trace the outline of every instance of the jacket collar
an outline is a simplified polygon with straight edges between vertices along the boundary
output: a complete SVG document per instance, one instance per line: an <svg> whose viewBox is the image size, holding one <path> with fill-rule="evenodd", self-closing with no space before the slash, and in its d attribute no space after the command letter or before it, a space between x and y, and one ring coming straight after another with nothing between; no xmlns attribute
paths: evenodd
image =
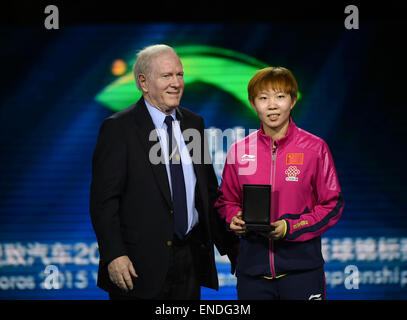
<svg viewBox="0 0 407 320"><path fill-rule="evenodd" d="M297 127L290 116L290 120L288 128L286 133L285 136L275 141L277 147L280 148L288 144L295 135L296 131L297 131ZM263 127L262 124L260 128L258 131L258 138L268 146L271 147L272 143L273 143L272 138L264 133Z"/></svg>

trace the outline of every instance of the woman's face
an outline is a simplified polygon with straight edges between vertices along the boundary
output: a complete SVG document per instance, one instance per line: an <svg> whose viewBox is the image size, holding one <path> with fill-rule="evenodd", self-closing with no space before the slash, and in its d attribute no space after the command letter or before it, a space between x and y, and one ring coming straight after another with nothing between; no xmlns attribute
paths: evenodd
<svg viewBox="0 0 407 320"><path fill-rule="evenodd" d="M276 91L272 89L267 89L259 92L254 98L254 101L250 103L257 112L259 117L263 125L263 129L267 135L270 131L277 132L286 125L288 124L291 110L292 110L296 102L296 99L292 99L291 95L280 91Z"/></svg>

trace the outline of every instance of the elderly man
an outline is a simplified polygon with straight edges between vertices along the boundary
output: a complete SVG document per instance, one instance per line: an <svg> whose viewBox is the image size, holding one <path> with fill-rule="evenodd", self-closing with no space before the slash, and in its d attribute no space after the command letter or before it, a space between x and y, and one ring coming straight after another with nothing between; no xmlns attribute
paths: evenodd
<svg viewBox="0 0 407 320"><path fill-rule="evenodd" d="M152 45L139 52L134 67L134 75L138 89L142 91L143 97L135 104L107 118L101 126L93 158L90 206L91 219L99 245L100 259L97 285L108 292L111 299L200 299L200 286L218 289L217 273L214 258L214 242L221 254L227 254L235 237L227 230L213 210L218 184L212 165L208 158L203 119L192 112L179 106L184 89L183 68L181 61L173 49L165 45ZM181 133L188 129L195 129L199 134L199 147L191 158L190 152L183 152L187 146ZM151 152L158 142L159 152Z"/></svg>

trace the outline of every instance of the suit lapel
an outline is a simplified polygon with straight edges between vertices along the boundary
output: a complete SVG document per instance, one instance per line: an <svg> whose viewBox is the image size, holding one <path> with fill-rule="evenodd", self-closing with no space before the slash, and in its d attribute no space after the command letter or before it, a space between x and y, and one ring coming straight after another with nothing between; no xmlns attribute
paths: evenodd
<svg viewBox="0 0 407 320"><path fill-rule="evenodd" d="M154 140L150 141L150 133L156 129L142 97L137 103L133 111L136 131L136 134L139 138L144 150L144 153L148 155L150 151L158 142L158 140ZM158 185L163 196L167 202L170 208L172 208L172 203L170 190L166 168L161 150L160 151L161 159L158 164L154 164L149 161L150 166L157 184ZM187 129L194 128L194 126L189 117L178 108L177 107L176 114L177 118L180 122L180 127L182 132ZM205 179L203 179L203 171L205 166L193 162L194 171L196 176L196 180L201 194L204 187L202 184ZM201 143L204 141L201 138ZM190 149L190 154L192 158L191 152L192 153Z"/></svg>
<svg viewBox="0 0 407 320"><path fill-rule="evenodd" d="M148 111L143 98L141 98L137 103L134 113L136 125L136 133L139 138L144 150L145 154L149 155L151 149L158 143L159 143L158 139L154 141L150 141L150 134L155 128L154 124ZM170 207L172 208L172 204L170 190L166 168L164 161L163 155L161 149L159 151L161 158L158 164L154 164L149 161L150 166L153 172L156 182L159 187L162 194L165 199Z"/></svg>

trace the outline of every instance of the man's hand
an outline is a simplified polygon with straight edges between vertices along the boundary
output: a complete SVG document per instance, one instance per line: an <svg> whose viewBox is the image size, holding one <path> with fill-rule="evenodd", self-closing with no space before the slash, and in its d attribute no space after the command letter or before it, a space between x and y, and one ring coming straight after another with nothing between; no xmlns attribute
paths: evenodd
<svg viewBox="0 0 407 320"><path fill-rule="evenodd" d="M270 237L274 240L278 240L284 237L286 232L286 222L283 220L279 220L270 224L272 226L276 228L274 230L270 232Z"/></svg>
<svg viewBox="0 0 407 320"><path fill-rule="evenodd" d="M120 288L126 291L133 290L133 283L131 277L132 276L136 278L138 277L132 264L128 256L120 256L109 263L108 267L108 271L110 280Z"/></svg>
<svg viewBox="0 0 407 320"><path fill-rule="evenodd" d="M242 220L242 211L239 211L236 216L233 217L230 224L230 229L236 233L238 235L240 235L245 234L246 230L245 221Z"/></svg>

